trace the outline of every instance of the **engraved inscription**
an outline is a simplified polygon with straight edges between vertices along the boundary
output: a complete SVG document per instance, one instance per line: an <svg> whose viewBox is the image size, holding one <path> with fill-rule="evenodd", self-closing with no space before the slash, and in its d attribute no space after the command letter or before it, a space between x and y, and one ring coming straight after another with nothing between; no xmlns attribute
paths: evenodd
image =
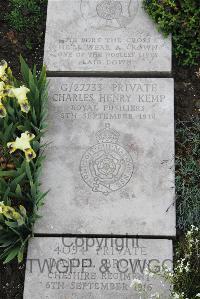
<svg viewBox="0 0 200 299"><path fill-rule="evenodd" d="M97 132L96 136L98 143L87 150L83 156L80 165L80 172L83 179L87 184L95 192L101 192L105 195L107 195L111 192L119 190L127 184L131 178L133 173L133 161L130 155L122 146L117 144L119 136L119 133L112 129L110 129L110 124L106 124L105 129L101 130Z"/></svg>
<svg viewBox="0 0 200 299"><path fill-rule="evenodd" d="M108 20L119 19L123 12L122 11L122 6L120 2L118 1L108 1L104 0L104 1L99 2L96 7L98 16L104 19Z"/></svg>
<svg viewBox="0 0 200 299"><path fill-rule="evenodd" d="M87 21L88 25L95 29L108 31L116 30L127 27L134 19L137 13L139 4L137 0L120 1L108 0L99 1L89 0L81 0L81 11L83 18Z"/></svg>
<svg viewBox="0 0 200 299"><path fill-rule="evenodd" d="M44 60L49 71L77 72L82 71L88 72L92 71L103 72L109 71L124 72L135 72L170 71L171 67L171 37L165 38L157 31L155 26L144 10L141 0L59 0L55 6L53 0L48 6L48 12L47 25Z"/></svg>
<svg viewBox="0 0 200 299"><path fill-rule="evenodd" d="M157 84L148 83L138 84L136 82L130 83L118 82L114 82L110 84L105 84L102 82L96 83L83 81L79 83L70 82L65 82L60 86L58 91L52 95L52 100L56 106L55 111L56 115L62 119L77 120L103 120L108 121L120 119L130 120L155 121L162 116L159 111L161 105L165 104L166 98L161 88L158 88ZM152 110L150 112L149 107L153 104ZM63 106L62 103L66 103Z"/></svg>
<svg viewBox="0 0 200 299"><path fill-rule="evenodd" d="M160 299L169 299L169 285L163 278L160 282L160 273L167 268L172 270L172 256L171 241L163 240L147 240L135 239L127 237L119 238L112 238L92 237L86 238L81 236L76 238L57 238L54 242L54 238L36 239L37 249L29 250L26 269L26 273L25 294L24 299L30 298L30 290L35 290L36 286L39 292L31 297L33 299L37 298L50 299L140 299L140 291L145 292L146 298L157 298L151 294L161 293ZM142 284L132 285L134 279L140 280ZM48 257L46 252L46 248L48 248ZM41 298L38 294L42 294Z"/></svg>
<svg viewBox="0 0 200 299"><path fill-rule="evenodd" d="M163 235L167 232L169 236L175 235L174 186L173 156L174 152L174 123L173 80L169 78L144 78L62 77L50 78L48 109L48 117L49 129L42 144L49 144L45 152L48 159L45 165L42 180L42 189L46 190L50 189L47 210L41 223L37 227L37 233L45 233L49 231L59 234L67 231L71 234L111 234L124 235L128 233L136 236L140 230L141 235ZM49 212L53 211L54 217L49 217ZM155 219L152 220L151 214L155 214Z"/></svg>

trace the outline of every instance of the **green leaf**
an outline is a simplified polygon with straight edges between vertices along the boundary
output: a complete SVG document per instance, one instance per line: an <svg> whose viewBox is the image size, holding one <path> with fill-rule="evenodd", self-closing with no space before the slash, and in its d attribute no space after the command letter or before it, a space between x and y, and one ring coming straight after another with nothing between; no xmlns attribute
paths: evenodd
<svg viewBox="0 0 200 299"><path fill-rule="evenodd" d="M21 226L25 224L24 218L23 217L19 217L21 218L17 219L18 226Z"/></svg>
<svg viewBox="0 0 200 299"><path fill-rule="evenodd" d="M32 109L32 118L35 125L37 125L37 120L36 113L34 107Z"/></svg>
<svg viewBox="0 0 200 299"><path fill-rule="evenodd" d="M34 80L33 75L30 69L29 70L29 86L31 91L31 95L32 93L34 95L37 89L37 87Z"/></svg>
<svg viewBox="0 0 200 299"><path fill-rule="evenodd" d="M45 86L46 82L46 68L47 67L43 66L42 71L41 71L39 79L38 84L40 90Z"/></svg>
<svg viewBox="0 0 200 299"><path fill-rule="evenodd" d="M14 179L10 184L10 188L12 191L13 188L16 189L17 185L21 182L26 175L26 173L24 173Z"/></svg>
<svg viewBox="0 0 200 299"><path fill-rule="evenodd" d="M6 107L7 113L10 115L8 116L13 116L14 118L15 109L14 109L9 105L7 105Z"/></svg>
<svg viewBox="0 0 200 299"><path fill-rule="evenodd" d="M0 177L0 190L4 190L7 189L7 182L5 181L6 180Z"/></svg>
<svg viewBox="0 0 200 299"><path fill-rule="evenodd" d="M3 264L4 264L8 263L12 260L17 256L20 249L20 247L18 246L14 248L15 249L10 250L8 254L6 259L4 260Z"/></svg>
<svg viewBox="0 0 200 299"><path fill-rule="evenodd" d="M21 204L19 207L21 215L23 215L25 218L26 214L26 210Z"/></svg>
<svg viewBox="0 0 200 299"><path fill-rule="evenodd" d="M29 68L22 56L20 55L21 71L23 78L27 86L29 85Z"/></svg>
<svg viewBox="0 0 200 299"><path fill-rule="evenodd" d="M33 141L32 144L33 144L33 148L35 152L39 151L40 147L40 143L37 141Z"/></svg>
<svg viewBox="0 0 200 299"><path fill-rule="evenodd" d="M11 123L6 129L3 135L3 139L4 143L6 143L10 141L13 141L11 140L10 139L10 135L13 125L13 123Z"/></svg>
<svg viewBox="0 0 200 299"><path fill-rule="evenodd" d="M0 177L15 177L17 173L15 170L8 171L4 171L0 170Z"/></svg>
<svg viewBox="0 0 200 299"><path fill-rule="evenodd" d="M44 198L46 197L50 190L46 191L48 192L42 193L38 196L38 197L36 201L36 204L41 204Z"/></svg>
<svg viewBox="0 0 200 299"><path fill-rule="evenodd" d="M31 194L34 200L36 198L37 190L36 185L35 187L35 183L34 185L31 181L30 183L31 189Z"/></svg>
<svg viewBox="0 0 200 299"><path fill-rule="evenodd" d="M25 244L23 244L18 252L17 259L18 257L18 263L21 263L23 260L25 248Z"/></svg>
<svg viewBox="0 0 200 299"><path fill-rule="evenodd" d="M6 241L3 243L4 244L0 246L1 248L5 248L9 246L13 243L13 242L12 238L11 240Z"/></svg>
<svg viewBox="0 0 200 299"><path fill-rule="evenodd" d="M34 65L33 70L33 76L35 83L37 82L37 78L36 69L36 65Z"/></svg>
<svg viewBox="0 0 200 299"><path fill-rule="evenodd" d="M18 184L15 191L17 196L21 197L22 195L22 193L21 186Z"/></svg>
<svg viewBox="0 0 200 299"><path fill-rule="evenodd" d="M6 201L9 193L10 191L10 187L8 185L7 191L6 189L5 193L3 197L3 201Z"/></svg>
<svg viewBox="0 0 200 299"><path fill-rule="evenodd" d="M33 179L31 171L30 166L28 162L26 162L26 173L28 178L30 182L33 182Z"/></svg>
<svg viewBox="0 0 200 299"><path fill-rule="evenodd" d="M8 227L13 228L17 228L18 227L18 223L10 221L5 221L5 223Z"/></svg>
<svg viewBox="0 0 200 299"><path fill-rule="evenodd" d="M18 125L17 128L18 130L22 131L26 131L25 127L22 125Z"/></svg>

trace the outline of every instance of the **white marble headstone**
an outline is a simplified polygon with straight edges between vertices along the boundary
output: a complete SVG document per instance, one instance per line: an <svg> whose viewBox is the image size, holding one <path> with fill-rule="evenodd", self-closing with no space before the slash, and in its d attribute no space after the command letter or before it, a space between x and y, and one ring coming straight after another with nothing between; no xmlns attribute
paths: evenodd
<svg viewBox="0 0 200 299"><path fill-rule="evenodd" d="M140 72L144 73L151 72L171 72L171 38L165 38L158 31L156 26L144 10L142 6L142 0L48 0L48 7L44 59L44 62L47 66L47 70L51 72L111 72L124 72L133 73Z"/></svg>
<svg viewBox="0 0 200 299"><path fill-rule="evenodd" d="M35 232L45 234L64 234L68 233L77 234L115 234L171 236L175 235L174 178L174 112L173 79L135 79L103 78L50 78L48 132L45 139L49 145L46 152L46 160L42 177L42 189L45 191L50 189L45 201L45 205L40 212L42 218L36 223Z"/></svg>

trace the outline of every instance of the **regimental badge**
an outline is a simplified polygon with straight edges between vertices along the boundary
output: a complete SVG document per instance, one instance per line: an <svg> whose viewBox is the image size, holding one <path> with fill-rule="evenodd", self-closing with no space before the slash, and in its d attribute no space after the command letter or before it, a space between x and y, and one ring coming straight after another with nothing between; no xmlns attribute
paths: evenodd
<svg viewBox="0 0 200 299"><path fill-rule="evenodd" d="M126 28L134 19L137 14L139 6L138 0L122 0L118 1L114 0L81 0L81 11L83 18L87 21L89 25L95 29L100 30L116 30L122 28Z"/></svg>
<svg viewBox="0 0 200 299"><path fill-rule="evenodd" d="M97 144L91 147L86 151L81 160L80 167L80 171L82 178L87 185L95 192L101 192L105 195L118 190L125 186L130 180L133 174L134 167L133 160L131 156L122 146L118 144L119 136L120 136L118 132L110 128L110 124L106 124L104 129L101 130L96 133Z"/></svg>

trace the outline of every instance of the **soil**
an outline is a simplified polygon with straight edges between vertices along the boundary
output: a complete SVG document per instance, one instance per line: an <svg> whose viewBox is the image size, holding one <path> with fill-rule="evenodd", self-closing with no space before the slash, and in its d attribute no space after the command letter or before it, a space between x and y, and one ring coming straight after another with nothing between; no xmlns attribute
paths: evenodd
<svg viewBox="0 0 200 299"><path fill-rule="evenodd" d="M23 298L23 294L25 270L25 264L23 263L20 265L18 265L17 261L15 261L7 265L2 265L4 264L0 263L0 299L21 299Z"/></svg>
<svg viewBox="0 0 200 299"><path fill-rule="evenodd" d="M172 77L174 78L175 88L175 119L183 120L190 119L191 116L195 115L199 115L200 109L200 60L198 66L188 67L182 67L177 65L174 58Z"/></svg>
<svg viewBox="0 0 200 299"><path fill-rule="evenodd" d="M4 59L8 62L15 76L18 77L19 72L20 68L19 58L20 54L25 58L27 62L30 66L35 64L37 66L37 70L41 68L43 61L44 37L45 33L46 17L46 6L42 7L42 13L43 17L40 23L34 31L33 28L27 28L27 30L22 32L18 32L9 26L8 22L5 20L5 16L10 12L9 0L0 0L0 60ZM26 43L27 39L31 39L31 49L27 48Z"/></svg>
<svg viewBox="0 0 200 299"><path fill-rule="evenodd" d="M36 64L38 70L41 68L43 60L44 36L45 31L46 9L44 6L43 16L43 20L39 26L39 39L37 34L35 37L35 41L31 49L28 49L25 45L26 37L35 34L30 30L25 31L27 32L18 33L9 26L3 17L9 10L9 1L0 0L0 60L5 59L12 68L14 75L18 76L20 67L19 62L19 55L21 54L26 59L30 66ZM175 80L175 118L181 120L190 119L191 116L199 114L200 108L200 61L198 66L192 67L179 67L174 59L173 68L173 76ZM18 265L17 262L13 262L8 265L4 265L0 262L0 299L22 299L25 267L24 263Z"/></svg>

